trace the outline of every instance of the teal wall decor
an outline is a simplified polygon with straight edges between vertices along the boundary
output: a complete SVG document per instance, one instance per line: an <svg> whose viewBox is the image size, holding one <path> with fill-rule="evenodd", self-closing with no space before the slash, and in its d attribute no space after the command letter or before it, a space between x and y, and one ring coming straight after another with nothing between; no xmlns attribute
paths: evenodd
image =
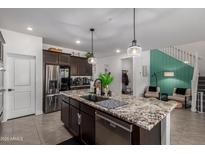
<svg viewBox="0 0 205 154"><path fill-rule="evenodd" d="M155 76L154 78L153 75L155 72L157 75L158 81L158 85L160 88L160 92L163 93L167 93L170 95L172 95L174 87L175 88L191 88L191 82L193 75L193 67L166 54L157 49L153 49L150 53L150 85L155 86L156 84ZM164 72L174 72L174 76L172 77L166 77L164 76Z"/></svg>

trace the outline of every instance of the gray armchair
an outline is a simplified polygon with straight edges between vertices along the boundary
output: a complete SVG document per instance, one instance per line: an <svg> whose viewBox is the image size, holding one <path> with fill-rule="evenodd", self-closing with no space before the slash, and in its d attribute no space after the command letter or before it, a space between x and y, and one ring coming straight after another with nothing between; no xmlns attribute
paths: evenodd
<svg viewBox="0 0 205 154"><path fill-rule="evenodd" d="M186 89L184 96L183 94L180 94L176 93L177 88L174 88L173 93L173 95L172 96L168 96L169 101L170 100L173 100L177 102L178 103L180 104L177 106L184 106L184 108L187 108L191 106L189 105L188 107L188 103L191 99L191 89Z"/></svg>
<svg viewBox="0 0 205 154"><path fill-rule="evenodd" d="M155 98L160 99L160 87L156 87L155 86L156 90L151 90L151 89L149 86L145 88L144 97L147 98Z"/></svg>

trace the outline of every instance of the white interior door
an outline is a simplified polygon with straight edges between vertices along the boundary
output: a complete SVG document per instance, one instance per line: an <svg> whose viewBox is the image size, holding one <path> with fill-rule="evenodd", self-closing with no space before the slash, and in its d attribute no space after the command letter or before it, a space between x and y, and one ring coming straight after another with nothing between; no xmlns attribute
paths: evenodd
<svg viewBox="0 0 205 154"><path fill-rule="evenodd" d="M23 116L33 114L35 113L35 58L28 56L13 55L9 55L8 58L8 76L9 80L8 84L9 92L9 96L8 100L9 104L9 113L8 115L9 119Z"/></svg>

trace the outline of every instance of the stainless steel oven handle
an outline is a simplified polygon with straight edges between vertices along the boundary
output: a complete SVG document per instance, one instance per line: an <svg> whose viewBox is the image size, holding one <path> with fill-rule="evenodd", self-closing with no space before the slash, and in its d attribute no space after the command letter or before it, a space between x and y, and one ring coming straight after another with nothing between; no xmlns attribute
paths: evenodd
<svg viewBox="0 0 205 154"><path fill-rule="evenodd" d="M110 122L110 124L112 127L117 126L131 133L132 131L132 125L130 125L130 128L125 127L125 126L118 124L120 123L116 123L116 122L111 120L106 117L101 115L96 112L95 114L97 118L98 117L105 120L106 121Z"/></svg>

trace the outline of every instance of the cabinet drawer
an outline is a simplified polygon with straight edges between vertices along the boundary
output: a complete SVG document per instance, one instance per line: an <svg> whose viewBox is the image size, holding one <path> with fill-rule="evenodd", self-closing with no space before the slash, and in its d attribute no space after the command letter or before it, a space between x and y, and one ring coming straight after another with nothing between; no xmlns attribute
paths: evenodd
<svg viewBox="0 0 205 154"><path fill-rule="evenodd" d="M71 98L70 99L70 104L77 108L79 108L79 102L78 101Z"/></svg>
<svg viewBox="0 0 205 154"><path fill-rule="evenodd" d="M94 117L95 115L95 109L85 104L81 103L80 105L80 109L81 111L86 113Z"/></svg>

